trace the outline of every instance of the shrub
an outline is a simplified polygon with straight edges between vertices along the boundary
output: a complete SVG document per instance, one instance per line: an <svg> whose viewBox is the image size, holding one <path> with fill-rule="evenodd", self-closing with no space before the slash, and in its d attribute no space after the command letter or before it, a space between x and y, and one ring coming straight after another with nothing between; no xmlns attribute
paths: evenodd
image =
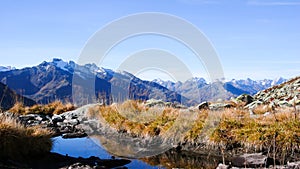
<svg viewBox="0 0 300 169"><path fill-rule="evenodd" d="M5 115L0 115L0 158L6 158L16 160L24 160L30 156L38 155L50 152L52 145L51 137L52 133L48 130L36 127L25 127L15 119L11 117L3 116Z"/></svg>

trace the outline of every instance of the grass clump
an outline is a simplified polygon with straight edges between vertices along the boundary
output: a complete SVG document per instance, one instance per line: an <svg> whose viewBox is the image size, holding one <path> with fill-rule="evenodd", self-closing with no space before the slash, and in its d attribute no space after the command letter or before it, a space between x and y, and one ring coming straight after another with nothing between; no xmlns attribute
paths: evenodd
<svg viewBox="0 0 300 169"><path fill-rule="evenodd" d="M31 107L27 107L23 105L23 104L19 102L17 103L9 110L8 111L15 114L23 114L21 115L30 114L43 114L47 115L60 114L69 111L73 110L76 108L73 104L69 103L67 103L65 104L59 101L57 101L44 105L38 104Z"/></svg>
<svg viewBox="0 0 300 169"><path fill-rule="evenodd" d="M5 159L18 160L20 161L25 160L30 157L40 155L51 151L52 145L51 136L52 134L49 130L36 127L26 127L20 123L15 119L13 117L9 117L4 115L0 115L0 159Z"/></svg>
<svg viewBox="0 0 300 169"><path fill-rule="evenodd" d="M266 152L281 159L286 159L287 156L300 151L300 120L294 118L293 109L283 108L278 108L271 113L265 113L271 110L266 106L262 106L255 109L255 115L251 114L248 109L244 109L243 107L227 108L215 111L201 110L201 111L194 109L182 111L178 109L167 107L147 107L142 102L134 101L127 101L121 104L115 104L108 106L100 106L90 109L89 114L94 117L98 117L115 129L120 132L125 132L137 136L151 136L174 137L178 141L185 143L201 143L197 145L205 145L205 148L210 148L224 152L227 151L231 153L260 152ZM184 132L179 139L173 135ZM276 118L272 115L276 113Z"/></svg>
<svg viewBox="0 0 300 169"><path fill-rule="evenodd" d="M280 156L280 159L285 159L281 156L285 156L295 151L299 151L300 139L300 121L292 118L292 112L282 112L277 114L277 119L276 121L272 115L267 117L263 116L256 118L251 118L245 114L245 116L241 119L234 116L223 116L218 126L210 137L210 140L217 144L222 144L228 150L241 147L247 150L251 150L267 152L274 155Z"/></svg>
<svg viewBox="0 0 300 169"><path fill-rule="evenodd" d="M153 136L162 134L168 130L172 125L176 119L178 115L177 109L172 108L168 108L160 109L153 107L149 108L149 107L144 106L142 102L129 100L121 104L115 104L108 106L98 106L89 110L89 115L95 117L102 117L105 121L107 123L112 127L118 130L118 131L125 132L129 133L134 136Z"/></svg>

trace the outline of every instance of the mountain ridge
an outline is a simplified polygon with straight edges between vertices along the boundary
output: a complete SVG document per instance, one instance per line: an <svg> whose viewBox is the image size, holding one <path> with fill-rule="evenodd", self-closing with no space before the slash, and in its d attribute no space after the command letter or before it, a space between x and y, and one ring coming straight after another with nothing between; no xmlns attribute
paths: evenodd
<svg viewBox="0 0 300 169"><path fill-rule="evenodd" d="M0 81L7 85L18 93L26 96L40 103L48 103L52 101L59 100L67 102L73 102L72 93L74 89L76 94L81 92L82 95L77 95L82 99L80 104L84 104L96 101L102 100L109 105L110 100L121 101L125 99L146 100L152 98L159 99L161 95L164 96L164 101L176 102L180 103L184 102L189 103L188 99L175 92L171 91L164 87L152 82L142 80L129 73L124 71L116 72L109 69L101 68L98 67L94 64L79 65L72 61L68 62L64 62L63 60L54 58L52 62L47 62L45 61L36 66L0 72ZM89 89L89 84L84 83L94 82L95 90ZM93 95L84 95L89 92ZM77 79L78 84L72 80Z"/></svg>
<svg viewBox="0 0 300 169"><path fill-rule="evenodd" d="M219 82L207 83L205 79L200 77L196 77L183 82L164 81L160 79L149 81L143 80L126 71L114 71L110 69L99 67L94 63L82 65L77 64L73 61L66 62L61 59L55 58L49 62L45 61L36 66L19 69L13 69L6 71L0 71L0 82L6 84L18 93L30 98L40 103L47 103L58 99L62 101L69 102L73 102L72 93L74 90L78 90L78 93L82 92L82 95L78 95L78 98L86 98L80 104L92 102L100 99L105 100L108 104L109 100L120 101L130 99L146 100L151 98L158 99L162 99L166 101L182 103L189 105L194 105L203 101L229 100L231 97L235 97L241 94L248 94L253 95L260 91L268 88L272 86L287 81L283 78L279 78L274 80L267 79L261 80L253 80L249 78L237 80L233 79L224 83ZM91 91L85 87L89 85L83 83L92 81L95 82L95 91ZM88 91L97 96L84 96L84 91ZM78 79L79 84L74 84L73 78Z"/></svg>
<svg viewBox="0 0 300 169"><path fill-rule="evenodd" d="M31 106L35 104L36 103L32 100L22 96L18 94L12 90L6 85L0 82L0 110L7 110L14 106L18 101L26 106Z"/></svg>

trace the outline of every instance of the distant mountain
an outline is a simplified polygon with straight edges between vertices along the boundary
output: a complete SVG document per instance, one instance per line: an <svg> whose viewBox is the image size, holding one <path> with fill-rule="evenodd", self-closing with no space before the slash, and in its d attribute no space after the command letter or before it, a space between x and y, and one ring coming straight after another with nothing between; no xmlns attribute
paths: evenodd
<svg viewBox="0 0 300 169"><path fill-rule="evenodd" d="M55 100L59 100L67 102L73 102L72 94L72 90L75 90L76 100L80 100L80 104L85 104L97 100L103 100L107 103L111 102L111 100L120 101L127 99L132 99L147 100L151 98L158 99L162 99L166 101L183 103L186 104L195 104L179 94L168 89L154 82L144 81L127 72L115 72L109 69L100 68L93 64L79 65L74 62L65 62L60 59L53 59L53 62L44 62L36 66L22 69L10 70L11 71L0 72L0 81L7 85L18 93L26 96L34 100L39 103L47 103ZM91 89L87 87L90 82L95 83L95 91L90 91ZM72 83L75 78L77 83Z"/></svg>
<svg viewBox="0 0 300 169"><path fill-rule="evenodd" d="M10 66L4 67L5 66L0 66L0 72L8 71L13 70L16 68Z"/></svg>
<svg viewBox="0 0 300 169"><path fill-rule="evenodd" d="M5 85L1 83L0 84L0 110L7 110L11 108L16 102L20 102L27 106L31 106L35 104L36 103L32 100L25 97L23 97L19 95L15 92L13 91Z"/></svg>
<svg viewBox="0 0 300 169"><path fill-rule="evenodd" d="M257 92L268 88L272 86L280 84L288 80L281 77L273 80L267 79L261 80L257 80L257 81L249 79L249 78L245 80L236 80L234 79L229 82L226 83L228 83L235 87L239 89L241 89L247 92L247 94L249 94L253 95L257 93Z"/></svg>
<svg viewBox="0 0 300 169"><path fill-rule="evenodd" d="M226 100L230 99L231 97L235 97L242 94L248 94L253 95L260 91L268 88L272 86L280 84L286 81L286 79L282 78L271 80L267 79L261 80L253 80L249 79L243 80L237 80L233 79L233 80L222 83L221 82L207 83L204 78L193 78L183 82L179 82L165 81L158 79L152 81L158 83L161 85L186 97L197 102L208 101L215 101L219 99Z"/></svg>
<svg viewBox="0 0 300 169"><path fill-rule="evenodd" d="M226 100L244 93L253 95L257 92L286 81L286 79L281 78L273 80L253 80L249 79L243 80L233 80L223 83L219 82L209 83L203 78L193 78L184 82L180 82L164 81L159 79L151 81L144 81L125 71L116 72L112 70L98 67L94 64L79 65L72 61L66 62L60 59L54 59L50 62L44 62L36 66L21 69L5 68L2 67L4 71L0 71L0 82L4 83L19 94L34 100L39 103L48 103L56 100L60 100L66 102L73 102L76 98L76 103L83 105L97 100L106 103L117 102L129 99L147 100L152 98L166 101L182 103L188 105L194 105L203 101L215 101L221 99ZM94 92L91 86L93 82L95 86Z"/></svg>

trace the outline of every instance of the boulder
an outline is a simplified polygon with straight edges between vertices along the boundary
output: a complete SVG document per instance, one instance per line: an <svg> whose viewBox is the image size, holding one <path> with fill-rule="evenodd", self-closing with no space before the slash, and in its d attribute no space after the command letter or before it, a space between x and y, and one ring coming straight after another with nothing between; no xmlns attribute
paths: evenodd
<svg viewBox="0 0 300 169"><path fill-rule="evenodd" d="M161 100L151 99L150 99L146 101L145 104L147 107L152 107L157 106L164 107L165 106L165 102Z"/></svg>
<svg viewBox="0 0 300 169"><path fill-rule="evenodd" d="M247 105L253 102L254 100L255 99L251 96L247 94L243 94L239 96L235 99L239 102L245 102L246 106Z"/></svg>
<svg viewBox="0 0 300 169"><path fill-rule="evenodd" d="M287 164L287 168L290 169L300 169L300 161L296 161L298 162L288 162Z"/></svg>
<svg viewBox="0 0 300 169"><path fill-rule="evenodd" d="M220 163L217 167L216 169L229 169L230 167L230 166Z"/></svg>
<svg viewBox="0 0 300 169"><path fill-rule="evenodd" d="M203 102L198 105L198 109L201 110L205 109L203 110L208 109L209 109L209 104L206 100L205 102Z"/></svg>
<svg viewBox="0 0 300 169"><path fill-rule="evenodd" d="M264 104L263 103L262 101L261 101L258 100L254 101L251 103L245 106L245 108L253 109L260 105Z"/></svg>
<svg viewBox="0 0 300 169"><path fill-rule="evenodd" d="M209 107L210 110L222 110L220 109L230 108L234 107L234 105L229 103L213 103L215 104L210 104Z"/></svg>
<svg viewBox="0 0 300 169"><path fill-rule="evenodd" d="M66 139L73 138L80 138L85 137L88 135L86 133L82 132L77 132L75 133L66 133L62 135L62 138Z"/></svg>
<svg viewBox="0 0 300 169"><path fill-rule="evenodd" d="M65 124L74 126L78 124L79 124L79 120L77 119L67 119L63 120L63 124L64 122Z"/></svg>
<svg viewBox="0 0 300 169"><path fill-rule="evenodd" d="M58 115L53 115L51 119L53 123L62 122L64 121L64 118L62 116Z"/></svg>
<svg viewBox="0 0 300 169"><path fill-rule="evenodd" d="M261 153L255 153L253 154L246 154L234 157L231 159L232 163L233 166L238 167L254 167L252 168L261 167L269 167L269 166L274 164L274 160L273 159L266 156ZM280 162L276 161L275 160L276 164L280 164L278 163Z"/></svg>

